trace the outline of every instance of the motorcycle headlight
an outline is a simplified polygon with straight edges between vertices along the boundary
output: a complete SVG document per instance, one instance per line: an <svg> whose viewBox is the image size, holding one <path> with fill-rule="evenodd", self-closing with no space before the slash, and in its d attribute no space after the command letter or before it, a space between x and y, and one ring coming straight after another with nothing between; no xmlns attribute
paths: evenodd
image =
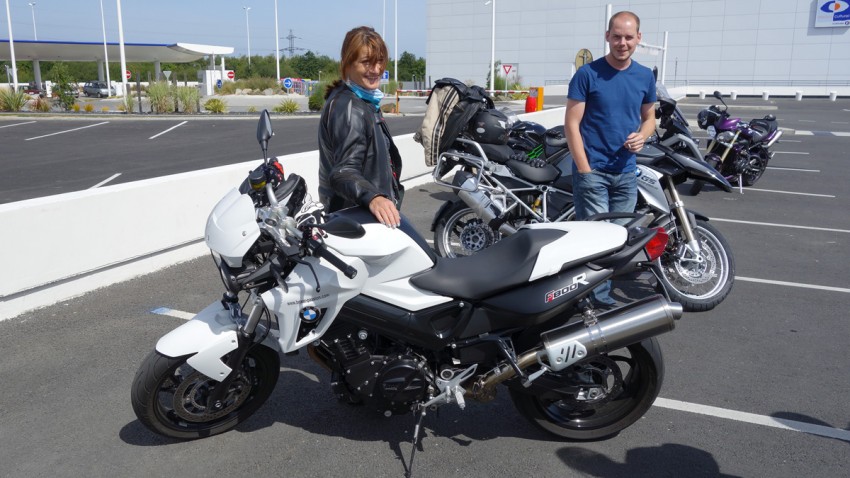
<svg viewBox="0 0 850 478"><path fill-rule="evenodd" d="M730 131L725 131L718 134L715 139L720 143L726 146L730 146L734 138L734 133Z"/></svg>

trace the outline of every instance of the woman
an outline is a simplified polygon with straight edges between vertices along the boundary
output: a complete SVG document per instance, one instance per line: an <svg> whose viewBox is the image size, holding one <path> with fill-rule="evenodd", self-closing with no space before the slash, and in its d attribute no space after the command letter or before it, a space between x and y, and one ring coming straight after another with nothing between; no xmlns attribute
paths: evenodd
<svg viewBox="0 0 850 478"><path fill-rule="evenodd" d="M396 227L401 224L399 210L404 190L399 181L401 170L401 158L384 121L379 106L383 94L378 88L388 57L388 50L383 40L373 28L362 26L347 32L342 46L340 66L341 78L329 86L325 94L326 102L322 110L319 131L320 168L319 175L319 198L329 213L352 206L366 207L381 223L389 227Z"/></svg>

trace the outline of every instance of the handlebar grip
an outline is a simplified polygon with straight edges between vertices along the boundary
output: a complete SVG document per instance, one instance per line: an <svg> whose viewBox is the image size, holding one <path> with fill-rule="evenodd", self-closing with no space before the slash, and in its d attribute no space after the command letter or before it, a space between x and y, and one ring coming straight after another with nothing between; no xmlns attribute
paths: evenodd
<svg viewBox="0 0 850 478"><path fill-rule="evenodd" d="M322 244L311 239L310 241L314 254L315 255L324 259L336 268L340 270L347 278L352 279L357 276L357 270L353 267L347 264L331 252Z"/></svg>

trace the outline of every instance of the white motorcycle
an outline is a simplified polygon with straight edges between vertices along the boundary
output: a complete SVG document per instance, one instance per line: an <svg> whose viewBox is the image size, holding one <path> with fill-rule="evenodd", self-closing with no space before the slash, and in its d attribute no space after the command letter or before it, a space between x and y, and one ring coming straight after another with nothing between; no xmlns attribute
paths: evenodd
<svg viewBox="0 0 850 478"><path fill-rule="evenodd" d="M205 238L219 269L225 291L221 300L213 302L194 318L161 338L141 366L132 384L132 406L141 423L156 433L180 439L208 437L231 429L254 413L272 393L279 376L280 355L305 351L328 371L333 394L342 402L363 404L385 415L412 414L418 419L413 438L414 451L422 418L428 408L449 404L464 408L468 399L484 402L494 399L498 384L506 385L519 411L534 424L560 437L579 440L599 439L618 433L644 415L660 391L664 366L656 335L672 330L683 309L657 295L599 315L585 298L595 286L616 274L629 272L662 254L668 237L662 232L637 226L623 227L605 222L568 222L529 225L472 258L439 259L405 218L396 230L383 226L361 207L343 210L324 220L309 199L303 179L291 174L285 181L276 160L266 159L237 190L232 190L216 205L207 222ZM257 134L265 155L272 132L268 112L262 112Z"/></svg>

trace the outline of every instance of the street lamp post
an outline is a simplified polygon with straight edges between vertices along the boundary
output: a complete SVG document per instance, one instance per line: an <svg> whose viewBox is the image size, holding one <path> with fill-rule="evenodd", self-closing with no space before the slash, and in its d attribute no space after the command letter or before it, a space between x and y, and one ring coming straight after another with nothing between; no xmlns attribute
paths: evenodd
<svg viewBox="0 0 850 478"><path fill-rule="evenodd" d="M490 76L490 88L491 94L494 94L495 87L494 86L496 72L495 69L495 43L496 21L496 0L488 0L484 5L492 4L492 17L491 40L491 53Z"/></svg>
<svg viewBox="0 0 850 478"><path fill-rule="evenodd" d="M278 4L277 0L275 0L275 39L276 46L275 50L276 60L276 82L280 82L280 64L279 43L278 20Z"/></svg>
<svg viewBox="0 0 850 478"><path fill-rule="evenodd" d="M34 7L36 4L36 2L28 2L28 4L31 8L32 14L33 30L34 36L34 40L37 41L36 23L35 20Z"/></svg>
<svg viewBox="0 0 850 478"><path fill-rule="evenodd" d="M12 73L13 91L17 92L18 86L18 79L17 74L16 59L15 55L13 34L12 27L12 23L10 13L9 0L6 0L5 4L6 8L6 14L7 18L8 30L9 43L12 67Z"/></svg>
<svg viewBox="0 0 850 478"><path fill-rule="evenodd" d="M245 9L246 23L247 38L248 54L248 65L250 68L251 62L250 38L250 29L249 25L248 12L251 8L252 7L243 6L244 11Z"/></svg>
<svg viewBox="0 0 850 478"><path fill-rule="evenodd" d="M111 96L111 80L109 70L107 44L105 28L104 12L103 7L103 0L100 0L101 19L102 25L103 40L104 50L104 66L106 75L107 87L107 94Z"/></svg>
<svg viewBox="0 0 850 478"><path fill-rule="evenodd" d="M322 71L320 70L318 70L318 80L320 84L321 82L321 77Z"/></svg>

